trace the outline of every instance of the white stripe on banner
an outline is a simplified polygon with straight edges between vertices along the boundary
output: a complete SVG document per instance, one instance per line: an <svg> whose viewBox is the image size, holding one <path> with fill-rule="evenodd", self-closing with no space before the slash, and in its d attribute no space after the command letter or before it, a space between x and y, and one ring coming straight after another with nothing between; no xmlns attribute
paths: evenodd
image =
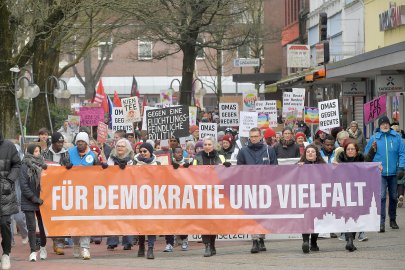
<svg viewBox="0 0 405 270"><path fill-rule="evenodd" d="M235 219L303 219L305 214L281 214L279 215L130 215L96 216L57 216L51 217L51 221L59 221L63 220L67 221L82 220L171 220L175 219L180 220L203 220L226 219L230 220Z"/></svg>

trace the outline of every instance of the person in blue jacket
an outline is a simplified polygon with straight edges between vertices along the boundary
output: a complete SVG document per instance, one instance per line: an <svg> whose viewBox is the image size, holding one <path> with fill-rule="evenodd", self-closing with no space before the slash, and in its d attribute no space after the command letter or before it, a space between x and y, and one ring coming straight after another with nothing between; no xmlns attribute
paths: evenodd
<svg viewBox="0 0 405 270"><path fill-rule="evenodd" d="M89 135L85 132L79 132L75 138L75 142L76 146L68 149L70 161L66 166L67 169L69 169L73 166L89 166L98 165L99 161L94 152L90 150L89 146ZM79 257L81 255L84 260L90 260L90 237L85 236L83 237L71 237L74 243L73 250L73 257ZM80 247L83 248L80 253ZM103 166L104 169L104 163Z"/></svg>
<svg viewBox="0 0 405 270"><path fill-rule="evenodd" d="M393 229L400 229L396 222L397 190L397 179L401 179L404 175L405 159L405 146L401 139L400 135L392 129L390 127L390 122L387 116L382 116L378 121L379 128L377 128L375 134L370 139L365 149L365 153L368 153L374 141L377 143L377 150L373 160L373 162L381 162L382 167L381 178L381 211L380 232L385 232L386 202L386 191L388 187L389 204L388 211L390 221L390 227Z"/></svg>

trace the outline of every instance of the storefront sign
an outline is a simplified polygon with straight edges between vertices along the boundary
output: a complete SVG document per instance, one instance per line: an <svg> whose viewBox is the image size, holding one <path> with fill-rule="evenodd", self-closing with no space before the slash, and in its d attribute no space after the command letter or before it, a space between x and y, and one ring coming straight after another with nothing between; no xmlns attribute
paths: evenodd
<svg viewBox="0 0 405 270"><path fill-rule="evenodd" d="M310 67L310 46L308 45L292 44L291 45L287 45L287 67L290 68L306 68Z"/></svg>
<svg viewBox="0 0 405 270"><path fill-rule="evenodd" d="M379 14L379 21L380 31L384 31L398 27L405 24L405 5L400 5L398 6L394 3L390 8L382 13Z"/></svg>
<svg viewBox="0 0 405 270"><path fill-rule="evenodd" d="M234 62L234 67L256 67L260 66L260 59L258 58L244 59L246 58L236 58L238 59L234 59L233 64Z"/></svg>
<svg viewBox="0 0 405 270"><path fill-rule="evenodd" d="M366 82L362 81L354 81L350 82L342 82L342 95L347 96L365 96L366 94Z"/></svg>
<svg viewBox="0 0 405 270"><path fill-rule="evenodd" d="M365 104L364 105L364 124L367 124L372 122L378 118L386 112L386 95L382 95L384 96L380 96L373 100Z"/></svg>
<svg viewBox="0 0 405 270"><path fill-rule="evenodd" d="M376 78L376 86L377 92L381 93L396 92L405 92L405 90L404 75L377 75Z"/></svg>

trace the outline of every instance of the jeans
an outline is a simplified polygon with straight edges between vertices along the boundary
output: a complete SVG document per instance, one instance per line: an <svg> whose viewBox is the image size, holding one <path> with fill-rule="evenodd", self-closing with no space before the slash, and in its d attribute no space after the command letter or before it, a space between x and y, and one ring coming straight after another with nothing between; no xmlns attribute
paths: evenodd
<svg viewBox="0 0 405 270"><path fill-rule="evenodd" d="M107 243L105 244L113 246L118 246L119 242L119 236L109 236L107 239ZM122 244L123 246L128 245L133 246L133 242L134 236L123 236L122 239Z"/></svg>
<svg viewBox="0 0 405 270"><path fill-rule="evenodd" d="M388 212L390 220L395 220L396 218L397 196L397 178L394 174L394 176L382 176L381 181L381 224L385 224L386 212L386 193L388 187L389 204L388 208Z"/></svg>
<svg viewBox="0 0 405 270"><path fill-rule="evenodd" d="M81 248L85 248L89 249L90 247L90 237L88 236L85 236L81 237L72 237L73 242L74 246L79 246L79 244Z"/></svg>
<svg viewBox="0 0 405 270"><path fill-rule="evenodd" d="M21 235L21 238L25 239L28 235L28 232L26 223L26 219L24 213L21 211L20 210L17 214L13 214L10 218L14 219ZM11 228L12 230L12 239L13 237L13 228Z"/></svg>
<svg viewBox="0 0 405 270"><path fill-rule="evenodd" d="M2 239L1 246L2 244L3 254L5 255L9 255L11 251L11 244L12 240L11 233L11 219L10 215L2 215L0 219L1 235Z"/></svg>
<svg viewBox="0 0 405 270"><path fill-rule="evenodd" d="M41 212L39 210L37 211L25 211L26 221L27 224L29 241L31 252L36 252L36 224L35 215L37 219L40 235L40 246L45 248L46 244L46 237L44 228L42 220Z"/></svg>
<svg viewBox="0 0 405 270"><path fill-rule="evenodd" d="M154 244L156 240L156 235L149 235L147 236L148 238L148 249L149 247L153 248L154 246ZM143 246L145 243L145 237L144 235L140 235L139 238L138 242L139 246Z"/></svg>

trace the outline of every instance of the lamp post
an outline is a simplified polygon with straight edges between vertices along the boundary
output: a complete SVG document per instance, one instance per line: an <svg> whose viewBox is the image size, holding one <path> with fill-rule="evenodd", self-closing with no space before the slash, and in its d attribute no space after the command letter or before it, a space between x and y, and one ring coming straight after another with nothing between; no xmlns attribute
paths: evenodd
<svg viewBox="0 0 405 270"><path fill-rule="evenodd" d="M67 89L67 85L65 81L56 77L52 75L48 77L46 82L45 83L45 98L48 116L51 132L52 134L53 132L53 127L50 113L48 95L48 89L47 85L49 80L52 80L56 82L56 87L53 92L55 98L62 98L66 99L70 98L71 94L69 90ZM64 85L63 90L60 86L61 82Z"/></svg>
<svg viewBox="0 0 405 270"><path fill-rule="evenodd" d="M24 147L25 141L24 131L22 123L20 109L18 99L21 95L24 99L30 99L34 98L38 96L40 91L39 87L35 84L33 79L33 75L31 71L25 68L21 68L21 69L17 66L10 69L12 73L14 81L14 92L16 107L16 113L18 118L21 135L21 139L22 147ZM22 91L19 87L21 81L25 80L28 82L28 86L23 86ZM30 79L23 75L19 76L21 71L25 71L30 75Z"/></svg>

